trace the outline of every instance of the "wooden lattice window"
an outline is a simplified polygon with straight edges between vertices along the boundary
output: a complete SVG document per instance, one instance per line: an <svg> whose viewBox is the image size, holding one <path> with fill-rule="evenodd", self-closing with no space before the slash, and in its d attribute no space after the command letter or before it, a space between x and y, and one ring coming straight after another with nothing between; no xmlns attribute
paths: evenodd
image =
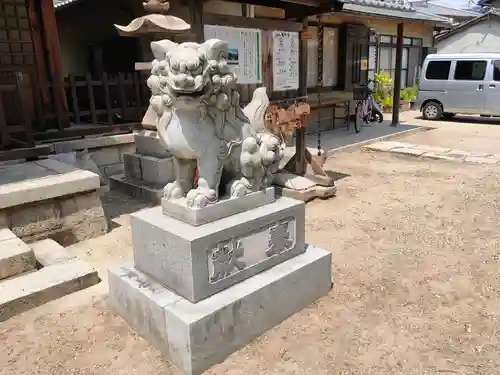
<svg viewBox="0 0 500 375"><path fill-rule="evenodd" d="M0 70L22 71L33 66L35 63L29 18L28 17L27 5L25 0L0 0Z"/></svg>

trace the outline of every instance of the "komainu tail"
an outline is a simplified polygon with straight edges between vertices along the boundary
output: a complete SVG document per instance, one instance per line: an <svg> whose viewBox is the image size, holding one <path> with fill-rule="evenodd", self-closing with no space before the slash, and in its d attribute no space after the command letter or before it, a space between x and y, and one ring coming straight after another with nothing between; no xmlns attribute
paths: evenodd
<svg viewBox="0 0 500 375"><path fill-rule="evenodd" d="M259 133L267 131L265 124L265 115L267 110L269 106L269 99L267 95L266 87L260 87L255 90L253 94L252 100L243 110L244 115L248 118L251 127L255 132Z"/></svg>

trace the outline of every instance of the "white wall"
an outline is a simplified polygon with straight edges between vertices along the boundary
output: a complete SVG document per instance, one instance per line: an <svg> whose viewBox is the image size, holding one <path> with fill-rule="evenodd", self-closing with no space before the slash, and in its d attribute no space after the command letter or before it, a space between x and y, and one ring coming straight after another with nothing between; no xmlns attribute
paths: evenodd
<svg viewBox="0 0 500 375"><path fill-rule="evenodd" d="M486 52L500 52L500 19L494 16L489 20L484 20L468 28L465 28L443 40L436 42L435 46L439 53L463 53Z"/></svg>

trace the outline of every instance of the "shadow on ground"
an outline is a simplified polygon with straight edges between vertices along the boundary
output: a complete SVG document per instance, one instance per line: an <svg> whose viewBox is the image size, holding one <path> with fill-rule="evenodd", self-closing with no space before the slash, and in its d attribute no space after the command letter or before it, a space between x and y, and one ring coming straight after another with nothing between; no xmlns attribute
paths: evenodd
<svg viewBox="0 0 500 375"><path fill-rule="evenodd" d="M130 197L114 190L110 190L104 194L101 198L105 215L108 220L110 231L122 225L115 220L116 219L125 214L130 214L138 211L142 209L155 206L153 204Z"/></svg>

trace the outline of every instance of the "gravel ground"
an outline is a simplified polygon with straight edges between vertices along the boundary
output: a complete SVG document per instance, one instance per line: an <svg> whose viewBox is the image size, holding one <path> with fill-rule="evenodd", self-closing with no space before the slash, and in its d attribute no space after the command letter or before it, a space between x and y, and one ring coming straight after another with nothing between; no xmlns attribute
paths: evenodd
<svg viewBox="0 0 500 375"><path fill-rule="evenodd" d="M386 154L358 152L342 153L329 160L326 167L338 174L338 196L334 199L312 202L307 206L306 235L308 242L332 251L334 287L328 295L260 337L206 373L211 375L300 374L314 375L389 374L500 374L500 297L499 269L500 180L498 167L460 164ZM50 303L0 324L0 338L4 348L0 353L0 374L95 375L181 375L109 308L106 299L107 291L105 269L109 265L123 262L131 257L130 231L126 214L119 215L119 208L130 213L142 206L136 202L116 196L108 198L107 207L115 218L116 227L107 235L73 246L71 250L97 267L103 278L102 284ZM405 138L401 141L427 144L452 132L451 124L432 123L439 129ZM480 145L464 133L462 150ZM483 138L492 138L497 129L490 129ZM491 141L500 143L500 126L497 139ZM485 151L479 146L472 151Z"/></svg>

